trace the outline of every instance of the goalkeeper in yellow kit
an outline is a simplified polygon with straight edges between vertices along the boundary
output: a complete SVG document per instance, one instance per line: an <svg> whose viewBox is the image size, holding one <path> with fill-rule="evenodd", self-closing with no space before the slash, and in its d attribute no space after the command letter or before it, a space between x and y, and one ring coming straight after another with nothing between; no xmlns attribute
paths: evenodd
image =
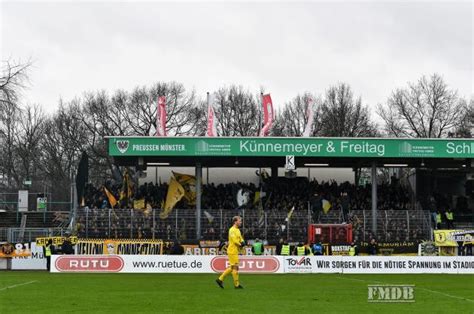
<svg viewBox="0 0 474 314"><path fill-rule="evenodd" d="M217 280L216 278L216 283L222 288L224 288L223 283L224 279L228 274L232 273L234 284L235 289L243 289L239 282L239 276L238 272L239 268L239 250L245 246L245 242L240 232L239 228L242 222L240 216L236 216L232 218L233 226L229 230L229 241L227 251L230 267L225 270Z"/></svg>

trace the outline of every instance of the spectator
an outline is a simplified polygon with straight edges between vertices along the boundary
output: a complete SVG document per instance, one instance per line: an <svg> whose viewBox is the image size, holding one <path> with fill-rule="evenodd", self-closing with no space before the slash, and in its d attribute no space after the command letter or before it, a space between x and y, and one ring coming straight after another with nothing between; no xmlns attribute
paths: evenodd
<svg viewBox="0 0 474 314"><path fill-rule="evenodd" d="M454 216L451 208L449 208L445 214L446 221L447 225L447 229L454 229Z"/></svg>
<svg viewBox="0 0 474 314"><path fill-rule="evenodd" d="M74 250L70 239L68 235L64 240L61 246L61 250L62 254L74 254Z"/></svg>
<svg viewBox="0 0 474 314"><path fill-rule="evenodd" d="M321 242L319 240L317 243L313 244L312 248L314 256L315 255L323 255L323 246Z"/></svg>
<svg viewBox="0 0 474 314"><path fill-rule="evenodd" d="M183 255L184 253L184 249L182 245L180 244L179 240L176 239L173 244L173 245L170 250L170 254L173 255Z"/></svg>
<svg viewBox="0 0 474 314"><path fill-rule="evenodd" d="M442 216L439 209L438 211L437 209L436 216L436 229L440 230L442 227Z"/></svg>
<svg viewBox="0 0 474 314"><path fill-rule="evenodd" d="M259 238L256 238L256 239L252 246L252 253L257 256L265 254L264 253L264 246L262 242L261 242Z"/></svg>
<svg viewBox="0 0 474 314"><path fill-rule="evenodd" d="M353 241L351 244L350 248L349 249L349 256L357 256L359 254L358 249L358 248L355 242Z"/></svg>
<svg viewBox="0 0 474 314"><path fill-rule="evenodd" d="M378 245L375 239L373 238L372 238L369 244L368 249L368 254L371 255L377 255L378 251Z"/></svg>
<svg viewBox="0 0 474 314"><path fill-rule="evenodd" d="M278 255L282 255L281 253L282 247L284 243L284 239L282 238L281 237L277 245L276 246L275 254Z"/></svg>

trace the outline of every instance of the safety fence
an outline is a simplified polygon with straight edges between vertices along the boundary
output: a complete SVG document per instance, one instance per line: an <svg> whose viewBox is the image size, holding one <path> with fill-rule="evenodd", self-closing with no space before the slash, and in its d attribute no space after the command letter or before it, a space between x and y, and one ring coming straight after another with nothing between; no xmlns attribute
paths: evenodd
<svg viewBox="0 0 474 314"><path fill-rule="evenodd" d="M240 209L204 209L201 216L201 239L210 240L225 239L233 216L238 215L242 216L242 231L247 239L262 238L271 241L277 241L281 238L285 238L291 241L304 241L307 237L307 226L312 223L353 223L354 237L357 241L369 241L373 236L380 241L395 241L399 242L431 239L430 215L428 211L416 210L384 210L378 211L377 222L377 233L372 233L372 211L350 211L346 213L339 210L331 210L328 214L311 212L309 209L295 210L288 219L288 213L269 210L264 211ZM165 220L159 217L160 209L143 210L123 209L91 209L87 208L77 209L74 219L75 223L73 232L82 238L100 238L171 239L178 239L182 241L196 239L196 211L191 209L176 209Z"/></svg>

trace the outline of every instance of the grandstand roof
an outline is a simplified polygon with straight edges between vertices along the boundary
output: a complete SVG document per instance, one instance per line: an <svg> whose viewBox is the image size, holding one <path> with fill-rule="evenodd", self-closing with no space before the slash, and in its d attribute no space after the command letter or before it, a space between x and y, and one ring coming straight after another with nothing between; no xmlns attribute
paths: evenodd
<svg viewBox="0 0 474 314"><path fill-rule="evenodd" d="M409 167L461 168L471 168L471 160L474 156L474 139L424 139L386 138L290 137L145 137L107 136L109 155L114 157L116 163L120 165L148 165L193 166L199 163L205 167L285 167L285 156L290 155L295 156L296 167L308 167L326 164L330 167L370 167L374 161L380 167L398 165L405 165Z"/></svg>

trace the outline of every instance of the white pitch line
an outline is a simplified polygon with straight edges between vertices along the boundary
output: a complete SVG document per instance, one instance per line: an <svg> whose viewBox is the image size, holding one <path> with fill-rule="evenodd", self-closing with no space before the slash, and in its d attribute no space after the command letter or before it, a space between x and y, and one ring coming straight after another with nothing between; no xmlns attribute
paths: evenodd
<svg viewBox="0 0 474 314"><path fill-rule="evenodd" d="M474 300L473 300L466 298L461 297L452 295L437 291L424 288L420 287L415 287L418 289L420 289L434 293L440 294L445 296L457 299L463 300L474 303Z"/></svg>
<svg viewBox="0 0 474 314"><path fill-rule="evenodd" d="M448 297L474 303L474 300L473 300L466 298L448 294L441 292L416 286L416 289L419 289L424 290L429 292L439 294ZM390 283L386 283L378 281L373 280L369 281L360 279L352 278L346 278L338 276L337 278L347 280L362 282L371 283L376 283L390 285Z"/></svg>
<svg viewBox="0 0 474 314"><path fill-rule="evenodd" d="M36 279L35 281L31 281L24 283L14 285L5 287L4 288L0 288L0 291L4 291L4 290L13 288L21 286L26 285L37 282Z"/></svg>

